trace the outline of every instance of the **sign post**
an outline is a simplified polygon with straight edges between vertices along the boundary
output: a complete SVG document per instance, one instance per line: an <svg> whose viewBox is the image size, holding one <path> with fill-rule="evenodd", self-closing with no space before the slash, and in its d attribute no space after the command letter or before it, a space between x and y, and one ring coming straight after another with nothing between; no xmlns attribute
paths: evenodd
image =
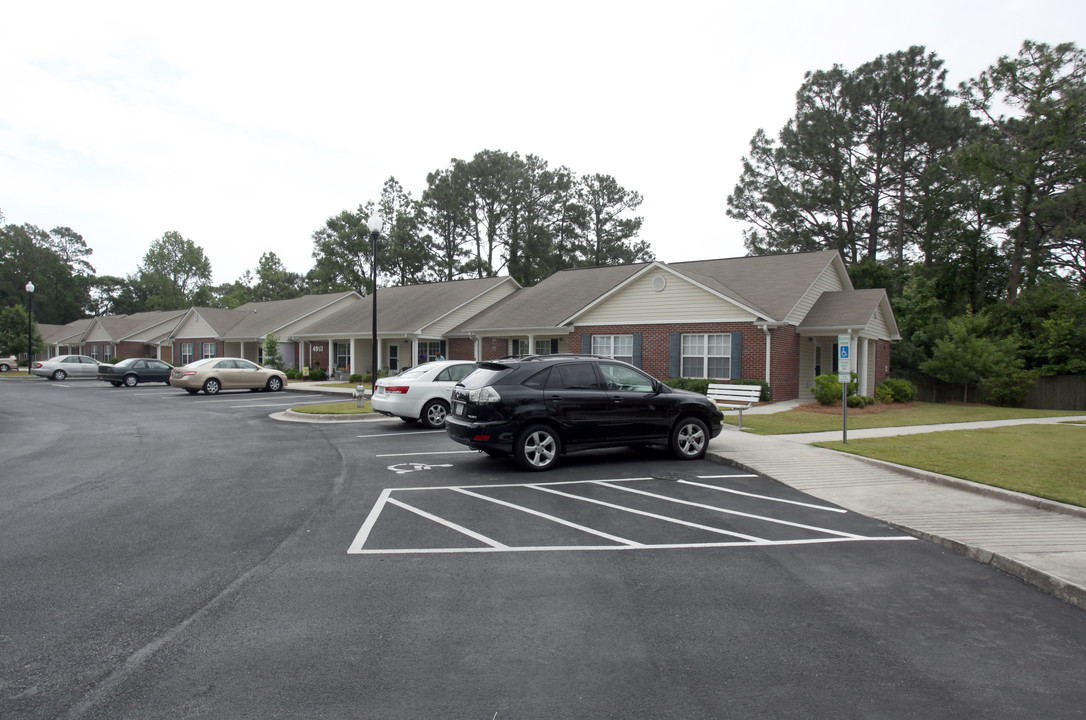
<svg viewBox="0 0 1086 720"><path fill-rule="evenodd" d="M847 405L848 385L851 381L850 352L851 334L843 334L838 336L838 380L842 385L842 406L843 428L843 442L847 445Z"/></svg>

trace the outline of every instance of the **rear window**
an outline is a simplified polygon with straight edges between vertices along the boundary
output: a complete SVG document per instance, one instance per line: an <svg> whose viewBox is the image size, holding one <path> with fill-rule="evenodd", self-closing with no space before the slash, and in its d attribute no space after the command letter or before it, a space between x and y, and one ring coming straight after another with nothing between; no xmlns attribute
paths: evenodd
<svg viewBox="0 0 1086 720"><path fill-rule="evenodd" d="M495 384L502 378L512 372L511 368L498 365L484 365L477 368L458 383L466 388L470 389L479 388Z"/></svg>

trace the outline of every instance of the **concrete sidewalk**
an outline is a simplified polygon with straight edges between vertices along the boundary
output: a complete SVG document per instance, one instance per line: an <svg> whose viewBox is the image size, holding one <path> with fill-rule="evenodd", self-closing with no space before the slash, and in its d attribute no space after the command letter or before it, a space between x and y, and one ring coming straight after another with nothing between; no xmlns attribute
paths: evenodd
<svg viewBox="0 0 1086 720"><path fill-rule="evenodd" d="M757 436L728 427L710 443L709 458L722 463L757 472L809 494L882 521L1018 577L1086 610L1086 508L1067 505L945 476L814 447L806 444L826 439L841 440L841 432L783 436ZM1032 420L880 429L871 432L886 436L916 432L931 432L1036 422ZM1083 416L1050 419L1059 422L1086 420ZM866 431L849 431L850 440Z"/></svg>

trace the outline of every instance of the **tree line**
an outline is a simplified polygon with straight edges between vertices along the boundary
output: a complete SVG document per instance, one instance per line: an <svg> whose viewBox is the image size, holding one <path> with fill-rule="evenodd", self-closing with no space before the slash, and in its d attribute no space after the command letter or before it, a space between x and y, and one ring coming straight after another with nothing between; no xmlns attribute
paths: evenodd
<svg viewBox="0 0 1086 720"><path fill-rule="evenodd" d="M943 60L919 46L880 56L852 70L839 66L807 73L796 95L795 114L773 138L761 129L752 138L740 178L727 201L726 215L743 223L745 245L751 254L835 249L843 254L856 287L887 287L904 340L893 347L894 373L931 376L967 386L985 379L993 385L1028 387L1031 376L1086 372L1086 167L1086 54L1072 43L1054 45L1025 41L1016 56L1003 56L976 78L948 88Z"/></svg>

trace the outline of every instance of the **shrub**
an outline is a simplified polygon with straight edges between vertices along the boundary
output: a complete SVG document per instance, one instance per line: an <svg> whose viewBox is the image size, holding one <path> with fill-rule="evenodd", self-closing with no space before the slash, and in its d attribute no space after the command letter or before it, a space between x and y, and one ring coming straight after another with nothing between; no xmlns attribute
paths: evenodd
<svg viewBox="0 0 1086 720"><path fill-rule="evenodd" d="M366 383L370 383L373 381L373 377L372 373L366 373L361 376L361 382Z"/></svg>
<svg viewBox="0 0 1086 720"><path fill-rule="evenodd" d="M1013 368L1001 376L983 380L983 386L987 394L986 401L994 405L1008 407L1019 407L1023 405L1038 377L1038 373L1034 370L1026 370L1019 368Z"/></svg>
<svg viewBox="0 0 1086 720"><path fill-rule="evenodd" d="M862 408L866 406L863 396L853 395L847 398L847 403L848 407L853 408Z"/></svg>
<svg viewBox="0 0 1086 720"><path fill-rule="evenodd" d="M758 379L739 379L731 381L731 384L738 385L759 385L762 389L759 399L760 402L768 402L771 398L771 387L766 381Z"/></svg>
<svg viewBox="0 0 1086 720"><path fill-rule="evenodd" d="M363 381L363 376L357 373L349 375L348 381L354 383L358 383Z"/></svg>
<svg viewBox="0 0 1086 720"><path fill-rule="evenodd" d="M911 402L915 399L917 392L915 385L911 382L907 380L898 378L892 378L886 380L876 388L876 396L880 402L887 402L906 403Z"/></svg>
<svg viewBox="0 0 1086 720"><path fill-rule="evenodd" d="M667 380L665 384L673 388L685 390L702 394L707 394L708 390L708 386L712 381L708 379L694 378L672 378Z"/></svg>
<svg viewBox="0 0 1086 720"><path fill-rule="evenodd" d="M831 405L842 399L842 385L838 380L836 374L826 374L816 376L813 387L809 388L817 401L823 405ZM851 380L848 385L848 396L855 395L858 389L857 373L851 373Z"/></svg>

